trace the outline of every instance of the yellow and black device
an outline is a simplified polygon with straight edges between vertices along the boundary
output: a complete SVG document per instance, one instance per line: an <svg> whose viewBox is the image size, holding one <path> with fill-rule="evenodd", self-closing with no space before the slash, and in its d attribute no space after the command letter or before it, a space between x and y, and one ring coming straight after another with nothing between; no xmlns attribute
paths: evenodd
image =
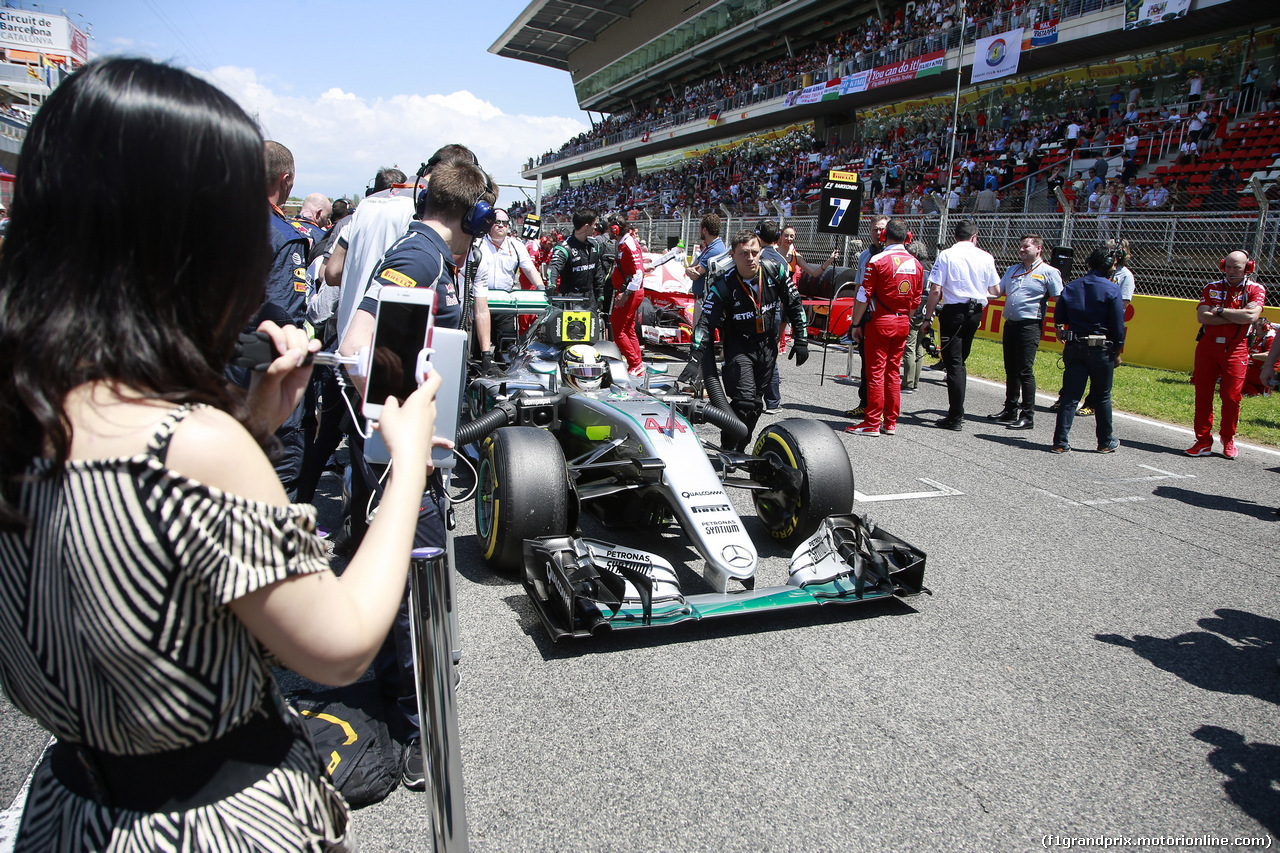
<svg viewBox="0 0 1280 853"><path fill-rule="evenodd" d="M830 170L821 190L817 226L817 230L822 233L831 233L854 237L858 235L862 197L862 189L857 172Z"/></svg>
<svg viewBox="0 0 1280 853"><path fill-rule="evenodd" d="M560 342L566 345L578 343L590 343L594 342L593 327L594 317L591 311L564 311L561 316L560 329Z"/></svg>

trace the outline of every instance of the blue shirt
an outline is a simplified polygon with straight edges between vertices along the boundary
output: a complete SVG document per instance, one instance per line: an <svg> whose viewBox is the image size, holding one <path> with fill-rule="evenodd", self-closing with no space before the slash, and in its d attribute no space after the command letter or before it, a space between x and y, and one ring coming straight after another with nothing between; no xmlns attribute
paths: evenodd
<svg viewBox="0 0 1280 853"><path fill-rule="evenodd" d="M1085 277L1067 283L1057 301L1054 321L1057 326L1065 326L1078 337L1103 334L1117 346L1122 346L1124 341L1124 307L1119 286L1092 269Z"/></svg>
<svg viewBox="0 0 1280 853"><path fill-rule="evenodd" d="M389 248L374 270L358 308L376 316L378 299L381 288L385 286L416 287L432 287L436 290L435 321L439 328L461 329L461 306L456 285L456 270L450 249L437 232L423 223L415 220L411 222L406 233Z"/></svg>
<svg viewBox="0 0 1280 853"><path fill-rule="evenodd" d="M704 292L706 279L712 262L728 254L728 250L722 240L717 236L698 257L695 262L695 266L701 266L705 274L694 279L692 286L693 297L701 298Z"/></svg>
<svg viewBox="0 0 1280 853"><path fill-rule="evenodd" d="M1003 316L1007 321L1039 320L1043 318L1048 298L1059 296L1063 288L1059 271L1042 260L1028 271L1021 262L1007 269L998 286L1006 300Z"/></svg>
<svg viewBox="0 0 1280 853"><path fill-rule="evenodd" d="M307 239L272 210L269 225L271 257L266 289L266 300L281 309L298 328L303 328L306 320L305 311L306 281L306 257L310 247Z"/></svg>

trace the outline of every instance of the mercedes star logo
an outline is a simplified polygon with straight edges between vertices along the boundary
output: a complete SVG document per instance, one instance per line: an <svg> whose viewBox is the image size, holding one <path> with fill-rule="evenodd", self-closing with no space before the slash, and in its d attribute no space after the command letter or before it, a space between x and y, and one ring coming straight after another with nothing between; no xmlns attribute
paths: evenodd
<svg viewBox="0 0 1280 853"><path fill-rule="evenodd" d="M729 545L722 549L722 557L729 566L740 569L748 567L752 565L754 561L754 557L749 550L741 546L735 545Z"/></svg>

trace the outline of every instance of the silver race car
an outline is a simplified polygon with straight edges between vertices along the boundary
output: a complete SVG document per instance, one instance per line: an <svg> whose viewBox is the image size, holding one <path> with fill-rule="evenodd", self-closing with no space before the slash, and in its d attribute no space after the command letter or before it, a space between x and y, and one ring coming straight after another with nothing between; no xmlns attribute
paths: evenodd
<svg viewBox="0 0 1280 853"><path fill-rule="evenodd" d="M496 568L516 570L545 628L555 639L743 613L924 593L925 554L853 513L854 477L844 445L827 425L797 417L770 424L759 433L750 454L726 451L700 439L693 425L706 422L730 432L747 429L730 411L717 382L708 381L709 400L693 399L660 365L648 364L643 379L630 378L615 346L607 341L593 345L604 359L598 382L565 381L565 351L593 339L591 313L550 308L526 334L501 374L473 379L466 392L474 419L459 429L458 445L479 441L476 524L484 558ZM707 592L686 593L671 563L657 554L576 535L582 508L609 524L678 525L704 560ZM786 585L756 588L757 550L726 490L750 490L758 518L773 538L795 544Z"/></svg>

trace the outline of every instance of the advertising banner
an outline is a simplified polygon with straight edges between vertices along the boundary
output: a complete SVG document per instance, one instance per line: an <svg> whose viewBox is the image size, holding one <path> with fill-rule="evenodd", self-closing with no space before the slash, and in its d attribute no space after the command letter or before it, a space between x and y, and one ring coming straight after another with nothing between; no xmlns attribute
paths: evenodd
<svg viewBox="0 0 1280 853"><path fill-rule="evenodd" d="M1058 18L1036 23L1032 29L1029 44L1024 41L1024 49L1046 46L1057 43L1058 39Z"/></svg>
<svg viewBox="0 0 1280 853"><path fill-rule="evenodd" d="M943 65L944 51L935 52L912 58L888 65L875 68L869 71L868 88L873 89L940 73Z"/></svg>
<svg viewBox="0 0 1280 853"><path fill-rule="evenodd" d="M862 92L868 90L869 86L870 71L865 71L845 76L841 81L840 94L844 95Z"/></svg>
<svg viewBox="0 0 1280 853"><path fill-rule="evenodd" d="M1152 24L1172 21L1185 16L1190 4L1190 0L1125 0L1125 11L1124 26L1125 30L1148 26Z"/></svg>
<svg viewBox="0 0 1280 853"><path fill-rule="evenodd" d="M87 60L87 41L85 34L71 24L66 17L20 9L0 8L0 47L19 50L74 56L81 61Z"/></svg>
<svg viewBox="0 0 1280 853"><path fill-rule="evenodd" d="M1017 73L1022 46L1023 28L1017 28L1001 34L980 39L976 42L976 49L972 67L971 84L1002 78Z"/></svg>

